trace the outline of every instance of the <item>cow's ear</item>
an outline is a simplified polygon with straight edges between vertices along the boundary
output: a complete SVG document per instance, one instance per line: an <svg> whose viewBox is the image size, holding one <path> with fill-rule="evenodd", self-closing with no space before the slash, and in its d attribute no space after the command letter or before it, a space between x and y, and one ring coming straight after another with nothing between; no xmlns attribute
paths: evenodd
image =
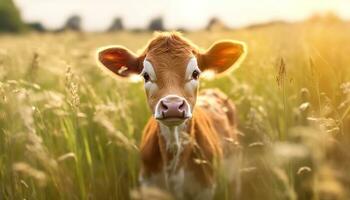
<svg viewBox="0 0 350 200"><path fill-rule="evenodd" d="M245 55L247 50L245 43L229 40L225 40L227 41L222 41L214 43L210 48L203 53L199 54L199 59L198 57L199 63L199 68L203 71L209 70L217 73L221 73L237 67L232 67L237 65L239 60L241 60Z"/></svg>
<svg viewBox="0 0 350 200"><path fill-rule="evenodd" d="M124 47L119 46L115 46L113 47L108 47L102 48L98 50L97 57L98 62L100 63L106 68L110 71L117 75L121 77L127 77L131 75L132 74L138 74L142 71L143 65L143 58L137 56L131 52L131 51Z"/></svg>

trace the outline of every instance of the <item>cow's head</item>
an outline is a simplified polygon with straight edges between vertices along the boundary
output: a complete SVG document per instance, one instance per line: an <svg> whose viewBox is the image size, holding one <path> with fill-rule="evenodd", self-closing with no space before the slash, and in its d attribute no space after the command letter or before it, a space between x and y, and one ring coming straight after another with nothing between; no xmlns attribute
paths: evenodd
<svg viewBox="0 0 350 200"><path fill-rule="evenodd" d="M152 111L155 118L165 125L172 126L181 124L188 119L192 117L192 112L195 105L199 83L199 79L201 72L209 70L217 74L228 71L245 54L245 44L229 40L216 42L207 51L202 51L190 42L176 33L161 33L149 42L142 54L136 55L126 48L121 46L107 47L98 52L98 61L105 67L120 77L128 77L134 74L140 74L144 79L144 84L149 106Z"/></svg>

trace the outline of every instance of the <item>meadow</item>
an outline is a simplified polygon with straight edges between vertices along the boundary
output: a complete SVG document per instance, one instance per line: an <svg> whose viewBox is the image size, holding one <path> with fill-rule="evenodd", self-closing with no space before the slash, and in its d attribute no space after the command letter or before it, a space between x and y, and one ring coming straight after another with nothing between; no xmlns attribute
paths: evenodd
<svg viewBox="0 0 350 200"><path fill-rule="evenodd" d="M134 51L141 49L152 36L149 32L135 33L126 31L115 33L29 33L21 35L0 35L0 199L166 199L167 195L158 190L141 191L137 189L138 183L139 157L138 146L143 126L151 115L147 106L142 83L114 79L96 66L95 51L98 47L114 44L124 45ZM235 102L238 112L242 159L232 167L238 167L242 183L240 191L242 199L286 199L341 200L350 198L350 24L345 22L329 23L304 22L293 24L280 24L228 31L200 31L183 33L199 46L206 48L219 39L234 39L246 42L249 49L248 56L238 69L226 76L210 80L201 80L201 89L211 87L220 88ZM235 189L226 184L225 170L218 173L218 186L215 199L235 199Z"/></svg>

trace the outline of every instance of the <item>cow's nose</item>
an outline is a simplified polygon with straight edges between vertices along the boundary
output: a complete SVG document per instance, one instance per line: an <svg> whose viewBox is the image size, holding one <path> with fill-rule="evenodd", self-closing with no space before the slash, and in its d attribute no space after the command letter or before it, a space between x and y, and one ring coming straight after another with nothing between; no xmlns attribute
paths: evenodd
<svg viewBox="0 0 350 200"><path fill-rule="evenodd" d="M184 99L174 96L170 96L172 97L167 97L161 100L161 101L159 104L159 110L162 115L163 120L164 119L169 118L184 118L186 117L187 105Z"/></svg>

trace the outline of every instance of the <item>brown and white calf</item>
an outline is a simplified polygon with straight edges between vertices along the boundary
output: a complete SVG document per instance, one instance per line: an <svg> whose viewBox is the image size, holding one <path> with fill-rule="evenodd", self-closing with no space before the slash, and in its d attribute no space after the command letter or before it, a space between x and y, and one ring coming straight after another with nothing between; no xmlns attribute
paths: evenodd
<svg viewBox="0 0 350 200"><path fill-rule="evenodd" d="M245 44L229 40L216 42L206 52L200 49L177 33L158 33L148 44L141 55L136 55L123 46L109 46L98 52L98 60L106 68L120 77L128 77L134 74L140 74L144 79L144 85L149 106L153 114L144 129L140 148L142 163L140 178L141 185L156 186L170 191L177 199L212 199L214 192L215 184L214 167L228 154L231 143L237 141L235 115L235 109L233 104L220 90L205 90L198 95L199 79L201 72L209 70L217 74L229 71L232 66L241 60L246 51Z"/></svg>

